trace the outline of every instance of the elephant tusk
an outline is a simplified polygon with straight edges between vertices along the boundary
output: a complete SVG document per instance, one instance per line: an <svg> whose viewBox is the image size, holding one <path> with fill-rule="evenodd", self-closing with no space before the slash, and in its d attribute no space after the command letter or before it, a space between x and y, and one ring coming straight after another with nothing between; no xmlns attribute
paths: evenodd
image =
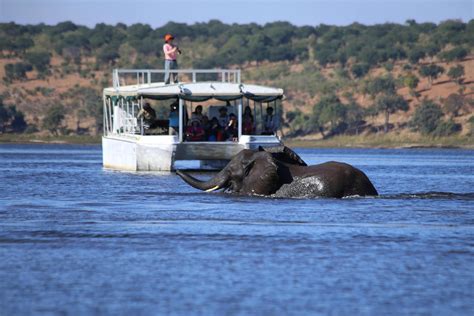
<svg viewBox="0 0 474 316"><path fill-rule="evenodd" d="M216 190L219 189L219 186L214 186L216 187L211 188L205 191L207 192L211 192Z"/></svg>

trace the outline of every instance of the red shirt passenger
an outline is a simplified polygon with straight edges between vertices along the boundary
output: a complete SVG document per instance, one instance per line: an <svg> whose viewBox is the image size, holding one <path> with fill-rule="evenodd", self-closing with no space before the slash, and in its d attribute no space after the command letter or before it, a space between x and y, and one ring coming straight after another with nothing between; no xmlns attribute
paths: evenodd
<svg viewBox="0 0 474 316"><path fill-rule="evenodd" d="M189 141L203 141L205 137L205 133L204 129L200 126L200 122L197 120L193 120L190 127L189 125L186 130L186 139Z"/></svg>

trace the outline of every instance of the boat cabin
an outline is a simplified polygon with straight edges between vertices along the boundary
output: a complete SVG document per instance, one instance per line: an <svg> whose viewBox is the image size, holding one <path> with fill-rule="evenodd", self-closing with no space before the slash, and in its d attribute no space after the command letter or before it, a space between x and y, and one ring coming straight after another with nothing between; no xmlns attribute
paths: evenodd
<svg viewBox="0 0 474 316"><path fill-rule="evenodd" d="M174 169L175 160L199 160L201 168L220 168L237 153L244 148L256 148L260 146L277 146L281 144L278 134L282 112L283 89L242 83L240 70L172 70L179 75L179 82L174 84L163 84L165 70L136 70L114 69L113 74L113 86L103 90L104 132L102 141L103 147L103 167L118 170L145 171L169 171Z"/></svg>

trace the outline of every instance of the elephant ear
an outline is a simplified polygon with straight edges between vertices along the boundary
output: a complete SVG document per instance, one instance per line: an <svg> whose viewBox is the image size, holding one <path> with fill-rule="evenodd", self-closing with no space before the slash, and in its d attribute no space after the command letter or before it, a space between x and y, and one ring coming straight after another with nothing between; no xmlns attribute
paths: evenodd
<svg viewBox="0 0 474 316"><path fill-rule="evenodd" d="M265 147L259 146L258 150L260 151L264 151L272 154L273 157L278 160L284 163L297 165L302 166L307 166L307 165L301 157L295 152L290 148L285 146Z"/></svg>
<svg viewBox="0 0 474 316"><path fill-rule="evenodd" d="M279 178L278 165L271 153L264 151L262 152L256 152L250 162L246 166L244 170L245 174L242 189L245 193L264 195L269 195L275 193L282 185Z"/></svg>

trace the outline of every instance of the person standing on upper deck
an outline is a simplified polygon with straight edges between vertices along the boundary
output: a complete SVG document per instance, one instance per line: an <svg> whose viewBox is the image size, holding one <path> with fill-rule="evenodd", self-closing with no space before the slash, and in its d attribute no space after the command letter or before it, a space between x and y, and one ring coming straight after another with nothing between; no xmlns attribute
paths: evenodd
<svg viewBox="0 0 474 316"><path fill-rule="evenodd" d="M174 69L178 69L177 56L179 54L181 54L179 47L173 44L174 37L170 34L165 34L165 44L163 45L163 49L165 57L165 81L164 79L165 84L169 84L171 75L173 78L173 82L178 84L178 77L177 73L170 73L170 70Z"/></svg>

